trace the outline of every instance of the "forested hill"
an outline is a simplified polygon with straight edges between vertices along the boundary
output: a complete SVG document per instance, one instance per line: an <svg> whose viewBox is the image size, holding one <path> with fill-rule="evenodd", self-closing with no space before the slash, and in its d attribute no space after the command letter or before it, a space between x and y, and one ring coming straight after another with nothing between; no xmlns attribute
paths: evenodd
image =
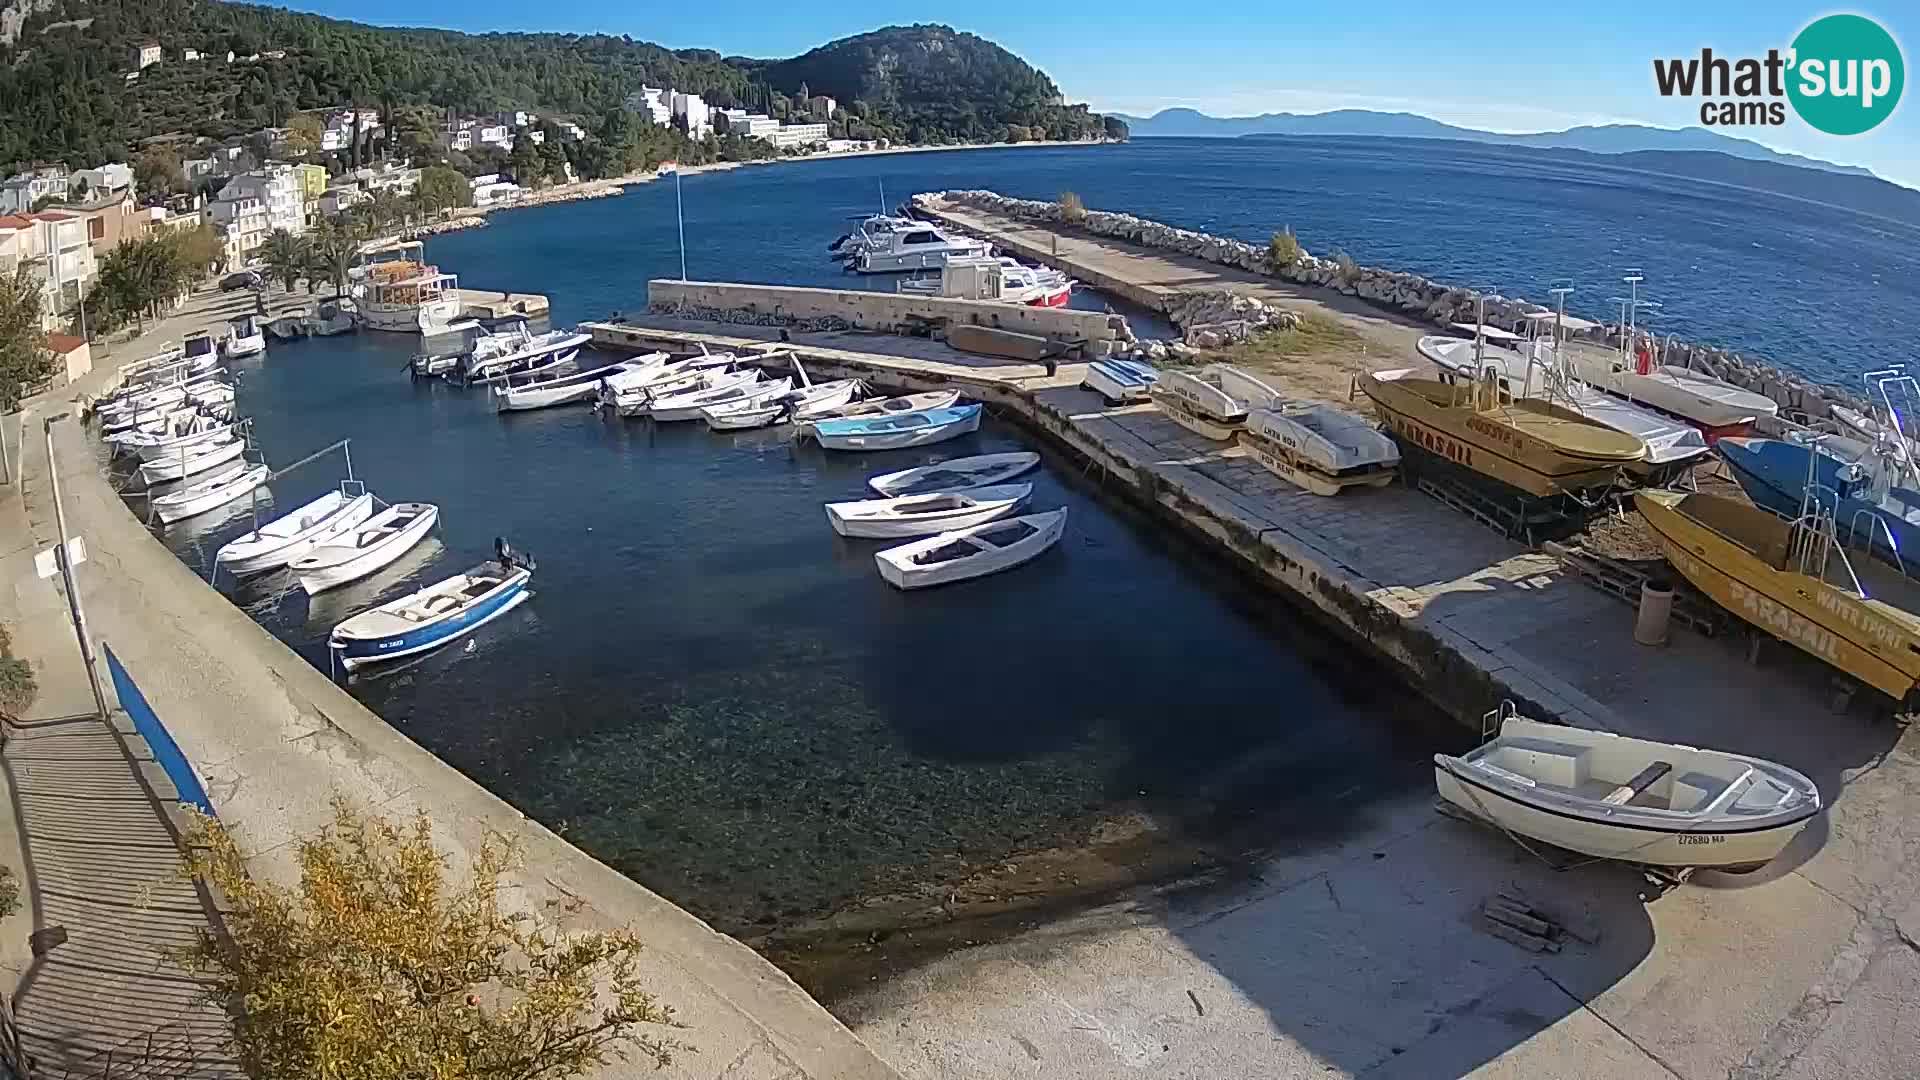
<svg viewBox="0 0 1920 1080"><path fill-rule="evenodd" d="M602 116L643 84L699 93L717 105L768 108L807 92L834 96L859 119L849 137L935 142L1006 138L1016 125L1029 137L1084 138L1102 133L1102 118L1059 102L1050 79L988 41L942 27L892 28L837 42L788 62L729 58L707 50L671 50L624 36L505 33L473 35L441 30L380 28L268 7L201 0L60 0L28 6L12 0L26 16L15 41L0 47L0 164L59 159L78 164L125 158L129 142L175 133L223 137L283 124L295 111L347 104L429 105L478 114L513 107L588 118ZM145 40L162 44L167 59L128 82L133 47ZM242 57L262 54L256 63L225 64L228 50ZM209 59L183 63L182 49L199 49Z"/></svg>

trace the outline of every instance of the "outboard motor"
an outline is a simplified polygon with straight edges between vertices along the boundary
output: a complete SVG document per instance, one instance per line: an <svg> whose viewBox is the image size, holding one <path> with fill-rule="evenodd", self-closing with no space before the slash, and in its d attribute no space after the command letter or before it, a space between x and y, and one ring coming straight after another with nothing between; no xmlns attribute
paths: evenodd
<svg viewBox="0 0 1920 1080"><path fill-rule="evenodd" d="M531 572L535 567L532 557L514 551L503 537L496 537L494 545L497 559L503 567L511 569L516 567L525 569Z"/></svg>

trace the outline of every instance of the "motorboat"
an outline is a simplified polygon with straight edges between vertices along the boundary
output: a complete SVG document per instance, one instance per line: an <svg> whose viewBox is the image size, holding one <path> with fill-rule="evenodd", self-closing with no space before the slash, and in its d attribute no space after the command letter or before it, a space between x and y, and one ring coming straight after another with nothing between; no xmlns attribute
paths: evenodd
<svg viewBox="0 0 1920 1080"><path fill-rule="evenodd" d="M249 464L237 460L224 468L174 491L153 497L149 503L151 511L164 524L170 524L214 509L246 496L267 482L272 471L264 464Z"/></svg>
<svg viewBox="0 0 1920 1080"><path fill-rule="evenodd" d="M848 261L851 268L861 273L895 273L939 268L949 256L990 256L992 247L988 242L958 235L923 222L910 222L906 226L873 232L865 245Z"/></svg>
<svg viewBox="0 0 1920 1080"><path fill-rule="evenodd" d="M1617 397L1643 404L1678 418L1698 428L1710 443L1722 437L1750 435L1758 418L1778 415L1778 402L1702 371L1654 362L1650 346L1643 343L1631 360L1620 353L1601 354L1594 350L1568 349L1565 354L1570 373L1584 382Z"/></svg>
<svg viewBox="0 0 1920 1080"><path fill-rule="evenodd" d="M1032 483L1017 484L825 504L825 510L831 526L840 536L864 538L918 537L971 527L1014 513L1032 494Z"/></svg>
<svg viewBox="0 0 1920 1080"><path fill-rule="evenodd" d="M878 551L874 559L884 581L907 590L973 579L1028 563L1058 542L1063 532L1068 510L1063 508L1043 513L1003 519L945 533Z"/></svg>
<svg viewBox="0 0 1920 1080"><path fill-rule="evenodd" d="M1026 266L1011 258L979 254L945 255L938 264L939 275L900 282L898 289L903 294L929 297L983 301L1042 307L1066 307L1074 282L1057 271Z"/></svg>
<svg viewBox="0 0 1920 1080"><path fill-rule="evenodd" d="M1809 492L1813 503L1830 511L1836 523L1839 539L1849 547L1865 551L1912 576L1920 574L1920 490L1913 472L1886 439L1867 444L1845 438L1810 436L1803 441L1725 436L1716 443L1717 451L1730 467L1736 482L1754 503L1784 518L1795 519L1806 511Z"/></svg>
<svg viewBox="0 0 1920 1080"><path fill-rule="evenodd" d="M1503 396L1546 400L1611 428L1638 437L1648 448L1645 457L1630 470L1641 482L1665 484L1712 452L1705 435L1696 426L1623 400L1566 375L1550 342L1538 340L1516 342L1514 348L1486 347L1483 328L1480 340L1438 335L1422 336L1415 345L1420 355L1437 366L1442 382L1473 381L1494 373Z"/></svg>
<svg viewBox="0 0 1920 1080"><path fill-rule="evenodd" d="M886 398L873 398L836 407L809 410L810 415L796 416L796 420L807 424L821 420L897 414L949 407L958 402L960 395L958 390L925 392ZM797 434L810 434L810 428L804 426Z"/></svg>
<svg viewBox="0 0 1920 1080"><path fill-rule="evenodd" d="M1635 494L1636 504L1674 570L1716 603L1769 635L1794 645L1906 707L1920 674L1920 585L1867 559L1855 565L1836 540L1833 513L1816 505L1790 522L1760 508L1725 496L1647 489Z"/></svg>
<svg viewBox="0 0 1920 1080"><path fill-rule="evenodd" d="M597 398L604 378L627 369L626 362L618 362L582 372L538 378L522 383L507 382L494 384L490 390L496 412L521 411L544 408L568 403L592 401Z"/></svg>
<svg viewBox="0 0 1920 1080"><path fill-rule="evenodd" d="M424 503L399 503L379 511L350 533L314 547L288 565L309 596L368 576L399 559L431 531L438 518L438 506Z"/></svg>
<svg viewBox="0 0 1920 1080"><path fill-rule="evenodd" d="M215 564L235 574L249 574L280 568L305 555L314 548L328 543L368 521L375 511L375 499L356 482L350 481L289 513L231 540L217 550Z"/></svg>
<svg viewBox="0 0 1920 1080"><path fill-rule="evenodd" d="M892 450L936 444L978 431L985 406L975 403L901 414L816 421L809 426L812 435L824 449L850 451Z"/></svg>
<svg viewBox="0 0 1920 1080"><path fill-rule="evenodd" d="M1333 496L1352 486L1388 486L1397 474L1400 457L1398 446L1364 419L1327 404L1304 401L1279 401L1251 411L1238 437L1253 459L1286 481L1318 495Z"/></svg>
<svg viewBox="0 0 1920 1080"><path fill-rule="evenodd" d="M759 384L753 388L759 392L733 401L702 408L701 414L712 430L743 430L762 427L807 413L815 413L847 404L860 385L858 380L844 379L779 393L769 389L776 384Z"/></svg>
<svg viewBox="0 0 1920 1080"><path fill-rule="evenodd" d="M143 462L138 470L143 481L150 485L181 479L204 472L239 458L246 449L246 441L236 433L230 431L209 441L197 444L180 446L172 452Z"/></svg>
<svg viewBox="0 0 1920 1080"><path fill-rule="evenodd" d="M526 586L531 576L530 568L517 564L491 560L422 589L346 619L335 626L329 637L329 648L349 672L367 664L404 657L434 649L514 609L529 597Z"/></svg>
<svg viewBox="0 0 1920 1080"><path fill-rule="evenodd" d="M267 347L265 337L258 318L251 314L243 314L228 321L228 334L221 346L226 357L230 359L259 355L265 353Z"/></svg>
<svg viewBox="0 0 1920 1080"><path fill-rule="evenodd" d="M779 386L782 394L791 389L792 378L783 378L770 383L764 382L757 368L744 371L724 373L710 377L705 388L653 398L647 410L647 415L657 422L673 422L698 419L703 408L761 394L773 386Z"/></svg>
<svg viewBox="0 0 1920 1080"><path fill-rule="evenodd" d="M415 357L409 364L409 369L415 377L427 377L444 376L454 372L459 368L462 361L461 355L457 353L442 353L436 354L424 353Z"/></svg>
<svg viewBox="0 0 1920 1080"><path fill-rule="evenodd" d="M1813 781L1793 769L1754 757L1530 720L1516 715L1505 718L1496 737L1466 755L1435 754L1435 776L1439 797L1466 814L1509 832L1587 856L1656 868L1704 868L1736 873L1757 870L1777 857L1821 810L1821 796Z"/></svg>
<svg viewBox="0 0 1920 1080"><path fill-rule="evenodd" d="M443 273L425 261L424 243L406 241L367 254L361 266L354 269L359 281L355 312L361 324L375 330L432 335L445 332L461 318L462 306L456 275Z"/></svg>
<svg viewBox="0 0 1920 1080"><path fill-rule="evenodd" d="M464 382L485 383L498 378L522 375L575 360L581 349L591 341L591 335L577 331L556 329L534 335L522 321L509 329L487 334L477 339L462 358L461 367Z"/></svg>
<svg viewBox="0 0 1920 1080"><path fill-rule="evenodd" d="M848 261L874 246L882 235L914 227L919 223L909 218L884 214L856 216L859 221L858 225L829 244L828 250L834 261Z"/></svg>
<svg viewBox="0 0 1920 1080"><path fill-rule="evenodd" d="M337 297L324 300L317 304L266 322L264 328L270 337L287 342L310 336L331 336L351 332L357 327L352 299Z"/></svg>
<svg viewBox="0 0 1920 1080"><path fill-rule="evenodd" d="M705 354L677 360L666 359L666 354L656 353L639 358L643 365L614 375L603 381L599 401L600 407L613 409L621 417L645 416L654 399L732 384L730 376L736 381L758 373L730 371L737 358L732 354Z"/></svg>
<svg viewBox="0 0 1920 1080"><path fill-rule="evenodd" d="M189 381L211 372L220 365L221 359L216 351L208 351L189 358L183 348L172 348L121 369L120 389L124 392L152 388L174 382Z"/></svg>
<svg viewBox="0 0 1920 1080"><path fill-rule="evenodd" d="M1541 499L1611 487L1621 480L1627 468L1643 460L1647 449L1641 440L1548 401L1504 396L1491 378L1465 385L1418 377L1411 368L1362 373L1358 384L1404 449L1409 446L1529 496Z"/></svg>
<svg viewBox="0 0 1920 1080"><path fill-rule="evenodd" d="M1203 437L1225 441L1233 438L1251 409L1263 407L1281 398L1279 392L1258 378L1229 365L1211 364L1196 371L1170 370L1160 372L1149 392L1149 397L1171 420Z"/></svg>
<svg viewBox="0 0 1920 1080"><path fill-rule="evenodd" d="M1159 376L1158 370L1143 362L1116 358L1101 358L1088 363L1080 386L1099 394L1109 405L1120 405L1147 400Z"/></svg>
<svg viewBox="0 0 1920 1080"><path fill-rule="evenodd" d="M796 421L809 421L832 414L852 404L856 396L863 391L864 384L858 379L841 379L812 385L797 391L789 400L792 418Z"/></svg>
<svg viewBox="0 0 1920 1080"><path fill-rule="evenodd" d="M957 458L919 467L872 476L867 482L870 489L883 496L892 497L934 492L967 490L998 485L1037 467L1041 456L1033 452L1007 452Z"/></svg>
<svg viewBox="0 0 1920 1080"><path fill-rule="evenodd" d="M107 442L116 452L148 460L163 457L182 448L213 440L232 427L231 423L206 414L195 407L175 410L164 415L161 419L125 430L107 438Z"/></svg>

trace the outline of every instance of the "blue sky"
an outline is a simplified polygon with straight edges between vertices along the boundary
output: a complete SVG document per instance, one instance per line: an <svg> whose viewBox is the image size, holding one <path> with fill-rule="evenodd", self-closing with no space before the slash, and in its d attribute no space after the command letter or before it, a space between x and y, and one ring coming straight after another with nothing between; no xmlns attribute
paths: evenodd
<svg viewBox="0 0 1920 1080"><path fill-rule="evenodd" d="M1698 103L1662 100L1653 89L1652 58L1697 55L1702 45L1736 58L1787 46L1798 29L1821 14L1849 10L1875 18L1901 41L1910 71L1920 60L1920 7L1910 3L1825 6L1767 0L1570 5L1579 11L1517 0L1487 0L1453 13L1426 0L1370 0L1363 4L1308 4L1290 12L1278 4L1228 0L1199 4L1115 0L1099 5L1014 3L925 5L846 0L836 4L797 4L751 0L715 0L693 5L641 5L585 0L555 8L492 0L418 0L402 8L373 0L304 0L291 6L360 21L462 29L621 33L667 45L767 57L790 56L834 38L893 23L942 22L991 38L1047 71L1070 97L1104 109L1141 114L1180 105L1223 116L1354 107L1417 112L1449 122L1504 131L1538 131L1589 123L1634 122L1673 127L1698 123ZM1911 186L1920 186L1920 106L1909 100L1873 132L1852 139L1827 136L1790 119L1787 126L1728 131L1782 149L1869 168Z"/></svg>

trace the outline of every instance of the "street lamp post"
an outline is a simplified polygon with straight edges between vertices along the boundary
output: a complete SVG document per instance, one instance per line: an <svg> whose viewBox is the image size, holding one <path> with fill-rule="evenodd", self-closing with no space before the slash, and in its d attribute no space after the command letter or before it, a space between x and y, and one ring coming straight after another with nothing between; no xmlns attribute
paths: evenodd
<svg viewBox="0 0 1920 1080"><path fill-rule="evenodd" d="M50 486L55 512L57 539L55 560L62 577L79 648L99 715L103 722L108 720L110 713L95 664L92 644L86 623L80 595L69 559L69 540L53 446L53 425L56 420L64 418L68 414L63 413L44 419Z"/></svg>

